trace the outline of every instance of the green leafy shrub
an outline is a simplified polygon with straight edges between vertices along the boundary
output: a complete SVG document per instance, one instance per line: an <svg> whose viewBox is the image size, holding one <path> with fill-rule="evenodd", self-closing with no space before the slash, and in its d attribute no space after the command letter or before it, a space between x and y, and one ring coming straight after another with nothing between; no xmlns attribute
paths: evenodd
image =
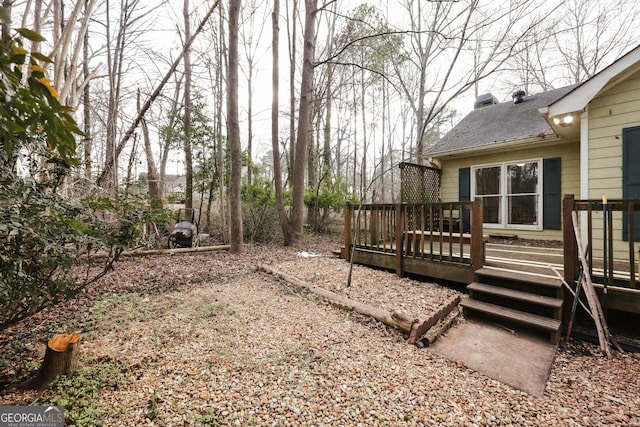
<svg viewBox="0 0 640 427"><path fill-rule="evenodd" d="M278 239L281 232L280 229L277 211L275 204L275 191L271 182L262 178L256 177L250 185L245 182L242 187L241 192L243 220L244 238L248 241L270 242Z"/></svg>
<svg viewBox="0 0 640 427"><path fill-rule="evenodd" d="M341 211L346 202L357 203L357 198L354 194L349 192L347 184L343 182L341 177L334 181L328 180L322 181L321 185L315 188L308 187L306 190L304 200L309 212L309 217L308 221L313 231L320 232L324 232L328 231L329 227L330 214L337 211Z"/></svg>
<svg viewBox="0 0 640 427"><path fill-rule="evenodd" d="M46 70L35 62L50 63L49 58L37 52L29 52L22 46L21 38L42 41L42 37L28 29L18 29L15 36L3 36L0 40L0 305L0 330L43 309L73 296L108 271L123 250L136 244L141 235L140 228L159 214L140 199L127 198L71 200L60 195L58 191L71 167L77 164L75 136L81 134L69 113L70 109L60 104L55 90L46 76ZM89 256L99 251L105 253L102 263L93 262ZM6 10L0 7L0 22L7 25Z"/></svg>
<svg viewBox="0 0 640 427"><path fill-rule="evenodd" d="M3 273L0 277L0 330L45 308L73 297L88 285L104 275L111 268L123 250L136 245L142 237L141 229L143 224L151 222L160 214L152 209L141 199L123 198L88 198L78 201L69 200L50 190L49 186L29 179L0 179L0 269ZM99 253L104 254L100 262L91 257Z"/></svg>

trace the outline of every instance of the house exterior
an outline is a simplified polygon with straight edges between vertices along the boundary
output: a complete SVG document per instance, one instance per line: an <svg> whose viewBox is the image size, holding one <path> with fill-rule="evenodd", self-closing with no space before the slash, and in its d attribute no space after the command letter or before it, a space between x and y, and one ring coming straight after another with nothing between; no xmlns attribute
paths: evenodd
<svg viewBox="0 0 640 427"><path fill-rule="evenodd" d="M497 103L491 96L488 103L476 102L476 108L439 141L428 148L426 156L441 167L441 200L449 201L482 199L485 234L514 235L525 238L561 240L561 207L563 194L576 194L580 188L580 144L578 135L561 136L556 133L538 110L547 106L569 93L575 87L571 86L535 95L525 95L513 102Z"/></svg>
<svg viewBox="0 0 640 427"><path fill-rule="evenodd" d="M479 97L473 110L442 138L426 150L425 157L442 168L441 200L448 201L483 199L484 233L516 235L523 238L562 240L562 196L572 194L578 199L619 199L640 198L640 45L586 82L538 94L528 95L521 92L514 94L513 102L497 103L491 95ZM620 249L624 250L624 230L622 214L618 212L614 216L614 239L620 240ZM635 228L636 241L640 240L640 220Z"/></svg>

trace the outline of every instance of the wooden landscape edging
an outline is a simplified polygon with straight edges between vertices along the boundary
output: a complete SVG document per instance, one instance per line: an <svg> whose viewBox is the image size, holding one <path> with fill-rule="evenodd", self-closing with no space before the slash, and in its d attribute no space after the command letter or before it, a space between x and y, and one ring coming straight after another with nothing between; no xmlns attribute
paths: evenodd
<svg viewBox="0 0 640 427"><path fill-rule="evenodd" d="M218 245L216 246L203 246L192 248L161 249L143 250L135 250L123 252L118 256L122 257L138 257L157 255L177 254L190 253L205 252L221 250L229 250L230 245ZM105 259L108 255L103 253L97 253L99 254L94 254L88 257L95 261Z"/></svg>
<svg viewBox="0 0 640 427"><path fill-rule="evenodd" d="M416 344L419 339L422 336L437 323L448 315L460 302L460 296L458 295L449 300L449 302L442 306L427 319L414 323L411 329L408 342L411 344Z"/></svg>
<svg viewBox="0 0 640 427"><path fill-rule="evenodd" d="M457 306L460 301L459 295L455 297L428 318L424 320L413 319L404 314L394 311L390 312L365 304L356 301L330 291L323 288L311 285L302 280L264 264L257 266L257 270L269 273L289 283L309 291L335 305L341 308L345 308L371 317L385 324L410 334L408 342L411 344L417 345L420 338L433 326L443 319ZM433 335L429 342L433 342L447 328L441 328L442 332Z"/></svg>

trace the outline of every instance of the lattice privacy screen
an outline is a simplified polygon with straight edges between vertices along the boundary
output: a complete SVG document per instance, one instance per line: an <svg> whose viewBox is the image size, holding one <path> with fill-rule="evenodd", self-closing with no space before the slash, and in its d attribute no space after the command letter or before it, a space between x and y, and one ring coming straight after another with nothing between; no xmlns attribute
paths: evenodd
<svg viewBox="0 0 640 427"><path fill-rule="evenodd" d="M431 167L410 163L404 162L399 165L401 172L401 203L437 203L441 201L440 185L441 183L441 170Z"/></svg>

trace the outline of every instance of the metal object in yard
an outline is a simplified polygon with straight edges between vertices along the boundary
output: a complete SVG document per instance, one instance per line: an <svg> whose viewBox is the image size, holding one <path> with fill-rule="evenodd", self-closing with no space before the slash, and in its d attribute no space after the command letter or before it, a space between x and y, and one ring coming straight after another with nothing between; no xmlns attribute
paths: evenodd
<svg viewBox="0 0 640 427"><path fill-rule="evenodd" d="M199 235L198 226L195 220L195 210L191 208L181 208L179 211L178 219L168 239L168 249L199 247Z"/></svg>

